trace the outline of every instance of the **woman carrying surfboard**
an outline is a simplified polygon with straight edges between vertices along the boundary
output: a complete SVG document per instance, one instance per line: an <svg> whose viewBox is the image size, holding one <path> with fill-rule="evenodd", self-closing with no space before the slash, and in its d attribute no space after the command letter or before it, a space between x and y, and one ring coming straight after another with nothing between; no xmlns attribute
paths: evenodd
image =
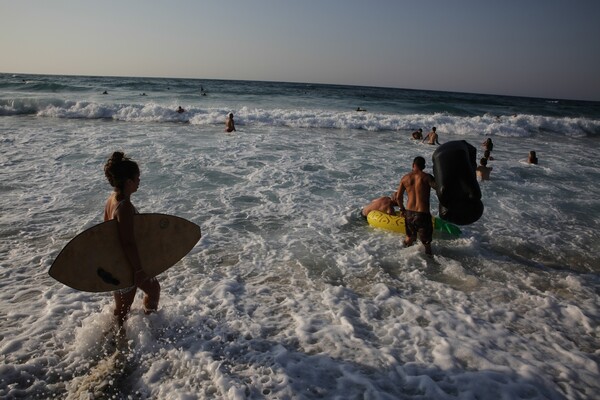
<svg viewBox="0 0 600 400"><path fill-rule="evenodd" d="M123 152L114 152L111 157L106 163L104 169L105 174L114 191L105 202L104 221L116 219L118 224L119 239L125 255L131 267L133 274L134 285L128 288L114 291L115 307L114 313L120 326L122 326L132 305L138 287L145 293L144 300L144 310L146 314L157 310L160 296L160 286L156 277L150 278L143 271L137 246L134 235L133 216L138 213L131 201L131 195L137 191L140 181L140 172L138 164L125 156Z"/></svg>

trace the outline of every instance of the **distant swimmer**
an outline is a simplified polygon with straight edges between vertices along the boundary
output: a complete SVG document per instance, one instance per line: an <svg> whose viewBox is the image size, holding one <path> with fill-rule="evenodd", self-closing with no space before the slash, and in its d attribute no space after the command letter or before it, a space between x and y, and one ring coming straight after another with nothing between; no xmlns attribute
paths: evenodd
<svg viewBox="0 0 600 400"><path fill-rule="evenodd" d="M419 129L413 132L412 133L412 138L416 140L422 140L423 138L422 134L422 130L420 127Z"/></svg>
<svg viewBox="0 0 600 400"><path fill-rule="evenodd" d="M142 93L139 95L143 96L146 96L146 93Z"/></svg>
<svg viewBox="0 0 600 400"><path fill-rule="evenodd" d="M183 109L180 105L176 111L177 113L181 113L180 114L185 112L187 110Z"/></svg>
<svg viewBox="0 0 600 400"><path fill-rule="evenodd" d="M530 164L538 164L538 159L536 153L536 151L530 151L528 155L528 160L526 161Z"/></svg>
<svg viewBox="0 0 600 400"><path fill-rule="evenodd" d="M101 94L105 95L109 94L108 93L106 90Z"/></svg>
<svg viewBox="0 0 600 400"><path fill-rule="evenodd" d="M363 112L367 111L367 110L360 107L359 107L355 110L358 112Z"/></svg>
<svg viewBox="0 0 600 400"><path fill-rule="evenodd" d="M399 206L392 198L387 196L383 196L373 200L373 201L362 209L361 214L366 218L371 211L380 211L386 213L390 215L395 215L395 211L394 206Z"/></svg>
<svg viewBox="0 0 600 400"><path fill-rule="evenodd" d="M493 143L491 138L487 138L482 144L484 150L489 150L490 152L493 151Z"/></svg>
<svg viewBox="0 0 600 400"><path fill-rule="evenodd" d="M229 133L232 132L236 132L234 120L234 116L232 112L230 112L227 116L225 123L225 131Z"/></svg>
<svg viewBox="0 0 600 400"><path fill-rule="evenodd" d="M440 145L439 141L438 140L438 135L436 132L436 127L433 127L431 132L427 134L427 135L423 140L423 142L427 141L429 143L427 144L433 145L435 144Z"/></svg>
<svg viewBox="0 0 600 400"><path fill-rule="evenodd" d="M485 157L480 159L480 164L476 169L476 174L482 181L485 180L489 180L490 178L490 174L493 168L491 167L487 167L487 160Z"/></svg>

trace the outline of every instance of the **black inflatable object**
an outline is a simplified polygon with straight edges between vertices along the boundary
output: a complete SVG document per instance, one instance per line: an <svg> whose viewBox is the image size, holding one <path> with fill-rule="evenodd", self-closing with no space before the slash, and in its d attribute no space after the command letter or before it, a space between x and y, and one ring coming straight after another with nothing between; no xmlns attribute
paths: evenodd
<svg viewBox="0 0 600 400"><path fill-rule="evenodd" d="M463 140L446 142L438 147L432 156L434 177L437 185L437 194L439 201L439 216L445 220L460 225L467 225L473 223L479 219L483 213L484 207L481 201L481 191L476 176L476 148Z"/></svg>

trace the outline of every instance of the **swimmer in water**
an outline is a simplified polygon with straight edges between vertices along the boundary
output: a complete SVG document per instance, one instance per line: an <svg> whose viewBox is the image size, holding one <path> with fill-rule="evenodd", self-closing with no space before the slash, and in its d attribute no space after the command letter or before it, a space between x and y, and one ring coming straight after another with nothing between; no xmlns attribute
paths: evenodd
<svg viewBox="0 0 600 400"><path fill-rule="evenodd" d="M227 117L225 123L225 131L229 133L232 132L236 132L233 113L230 112Z"/></svg>
<svg viewBox="0 0 600 400"><path fill-rule="evenodd" d="M480 164L476 169L476 173L477 177L479 177L481 181L490 179L490 174L493 168L491 167L487 167L487 163L488 159L484 157L480 159Z"/></svg>
<svg viewBox="0 0 600 400"><path fill-rule="evenodd" d="M435 144L440 145L438 138L438 134L436 132L436 127L433 127L431 132L427 134L427 135L423 140L423 142L427 141L428 144L433 145Z"/></svg>
<svg viewBox="0 0 600 400"><path fill-rule="evenodd" d="M526 161L530 164L538 164L538 159L535 151L530 151L528 155L528 160Z"/></svg>

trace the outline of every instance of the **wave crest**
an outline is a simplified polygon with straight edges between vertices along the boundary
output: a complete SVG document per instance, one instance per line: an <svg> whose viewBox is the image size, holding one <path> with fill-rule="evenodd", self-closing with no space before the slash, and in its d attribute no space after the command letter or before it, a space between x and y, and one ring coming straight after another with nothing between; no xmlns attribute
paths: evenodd
<svg viewBox="0 0 600 400"><path fill-rule="evenodd" d="M234 111L237 126L251 125L313 129L363 130L372 132L387 131L409 131L420 128L427 132L434 125L440 133L451 133L457 135L472 135L510 137L527 137L539 134L554 134L575 137L600 136L600 120L581 118L532 115L495 116L487 114L479 116L458 116L445 113L425 114L402 114L302 109L265 109L244 107ZM231 110L227 108L211 108L189 107L184 114L175 112L176 106L152 103L142 104L101 103L96 102L49 99L22 98L14 100L0 100L0 116L23 115L31 114L40 117L75 119L111 119L121 121L159 123L189 123L195 125L223 125L226 116Z"/></svg>

